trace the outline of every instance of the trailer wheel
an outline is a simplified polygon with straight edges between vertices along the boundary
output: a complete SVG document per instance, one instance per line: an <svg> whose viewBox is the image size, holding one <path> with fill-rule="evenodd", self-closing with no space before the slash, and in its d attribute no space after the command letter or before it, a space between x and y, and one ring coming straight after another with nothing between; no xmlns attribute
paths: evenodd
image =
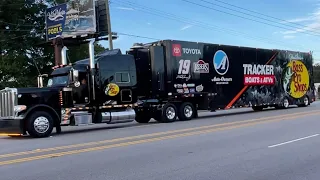
<svg viewBox="0 0 320 180"><path fill-rule="evenodd" d="M176 120L177 116L177 108L174 104L170 103L168 103L164 105L161 112L161 117L157 118L159 122L166 123L174 122Z"/></svg>
<svg viewBox="0 0 320 180"><path fill-rule="evenodd" d="M298 105L298 107L305 107L309 106L310 102L309 104L309 97L307 96L306 95L303 99L303 103Z"/></svg>
<svg viewBox="0 0 320 180"><path fill-rule="evenodd" d="M184 102L186 103L182 103L179 108L178 115L179 120L183 121L190 120L195 117L196 111L196 110L193 104L188 102Z"/></svg>
<svg viewBox="0 0 320 180"><path fill-rule="evenodd" d="M148 123L151 119L150 115L146 112L140 112L136 113L135 121L139 123Z"/></svg>
<svg viewBox="0 0 320 180"><path fill-rule="evenodd" d="M27 120L27 128L29 135L35 138L41 138L50 136L53 130L54 122L53 118L48 112L42 111L36 111L32 113Z"/></svg>
<svg viewBox="0 0 320 180"><path fill-rule="evenodd" d="M280 104L273 106L277 109L287 109L289 106L289 100L286 98L284 98L281 102Z"/></svg>
<svg viewBox="0 0 320 180"><path fill-rule="evenodd" d="M281 107L283 109L287 109L288 108L290 104L289 105L289 100L286 98L284 98L282 102Z"/></svg>

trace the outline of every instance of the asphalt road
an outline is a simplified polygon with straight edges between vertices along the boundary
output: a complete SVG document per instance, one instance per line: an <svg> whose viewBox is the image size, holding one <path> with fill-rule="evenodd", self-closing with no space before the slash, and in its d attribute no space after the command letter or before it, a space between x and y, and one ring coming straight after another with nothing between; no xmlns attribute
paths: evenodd
<svg viewBox="0 0 320 180"><path fill-rule="evenodd" d="M143 125L132 123L117 125L108 125L73 128L63 128L64 133L60 135L53 134L51 138L41 139L33 139L26 137L12 138L0 137L0 180L121 180L181 180L212 180L219 179L251 180L269 179L274 180L301 179L319 179L320 175L320 118L320 103L317 102L306 108L292 108L284 110L265 110L261 112L254 112L250 109L241 109L210 113L201 113L200 118L190 121L165 124L153 123Z"/></svg>

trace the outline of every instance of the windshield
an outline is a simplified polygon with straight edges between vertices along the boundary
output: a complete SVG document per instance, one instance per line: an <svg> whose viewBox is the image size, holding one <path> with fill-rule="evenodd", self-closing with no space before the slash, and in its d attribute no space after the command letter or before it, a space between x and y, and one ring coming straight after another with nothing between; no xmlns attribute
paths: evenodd
<svg viewBox="0 0 320 180"><path fill-rule="evenodd" d="M57 86L66 85L67 85L69 79L68 75L63 75L65 76L56 76L52 77L48 80L47 87Z"/></svg>

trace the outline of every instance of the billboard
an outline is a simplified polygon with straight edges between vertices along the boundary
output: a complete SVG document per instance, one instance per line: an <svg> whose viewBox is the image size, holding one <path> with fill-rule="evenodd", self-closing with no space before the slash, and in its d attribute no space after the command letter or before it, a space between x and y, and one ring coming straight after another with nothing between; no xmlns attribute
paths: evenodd
<svg viewBox="0 0 320 180"><path fill-rule="evenodd" d="M96 19L95 4L95 0L70 0L64 4L63 4L47 9L46 17L47 25L47 33L48 41L58 36L65 38L84 35L89 34L94 34L96 31ZM61 25L59 26L61 31L54 33L50 33L49 29L53 26L49 18L54 19L53 17L57 16L61 17L61 14L63 14L63 18L59 18Z"/></svg>
<svg viewBox="0 0 320 180"><path fill-rule="evenodd" d="M47 40L50 40L55 38L61 36L65 25L66 14L67 6L66 4L62 4L57 6L49 8L46 11L46 22Z"/></svg>

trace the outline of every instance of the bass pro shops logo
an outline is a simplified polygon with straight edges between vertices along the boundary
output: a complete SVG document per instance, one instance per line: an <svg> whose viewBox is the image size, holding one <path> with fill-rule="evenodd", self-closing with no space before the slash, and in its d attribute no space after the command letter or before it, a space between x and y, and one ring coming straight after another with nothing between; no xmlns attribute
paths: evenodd
<svg viewBox="0 0 320 180"><path fill-rule="evenodd" d="M221 77L215 77L211 80L217 83L215 84L230 84L228 83L232 81L232 78L228 78L222 77L228 72L229 68L229 60L227 55L224 51L220 50L218 50L215 54L213 58L213 62L214 68L218 75L223 76Z"/></svg>
<svg viewBox="0 0 320 180"><path fill-rule="evenodd" d="M310 81L309 73L306 67L301 60L293 60L287 64L287 66L284 71L283 86L284 89L287 94L294 98L300 98L304 96L307 92L309 88L309 79Z"/></svg>

